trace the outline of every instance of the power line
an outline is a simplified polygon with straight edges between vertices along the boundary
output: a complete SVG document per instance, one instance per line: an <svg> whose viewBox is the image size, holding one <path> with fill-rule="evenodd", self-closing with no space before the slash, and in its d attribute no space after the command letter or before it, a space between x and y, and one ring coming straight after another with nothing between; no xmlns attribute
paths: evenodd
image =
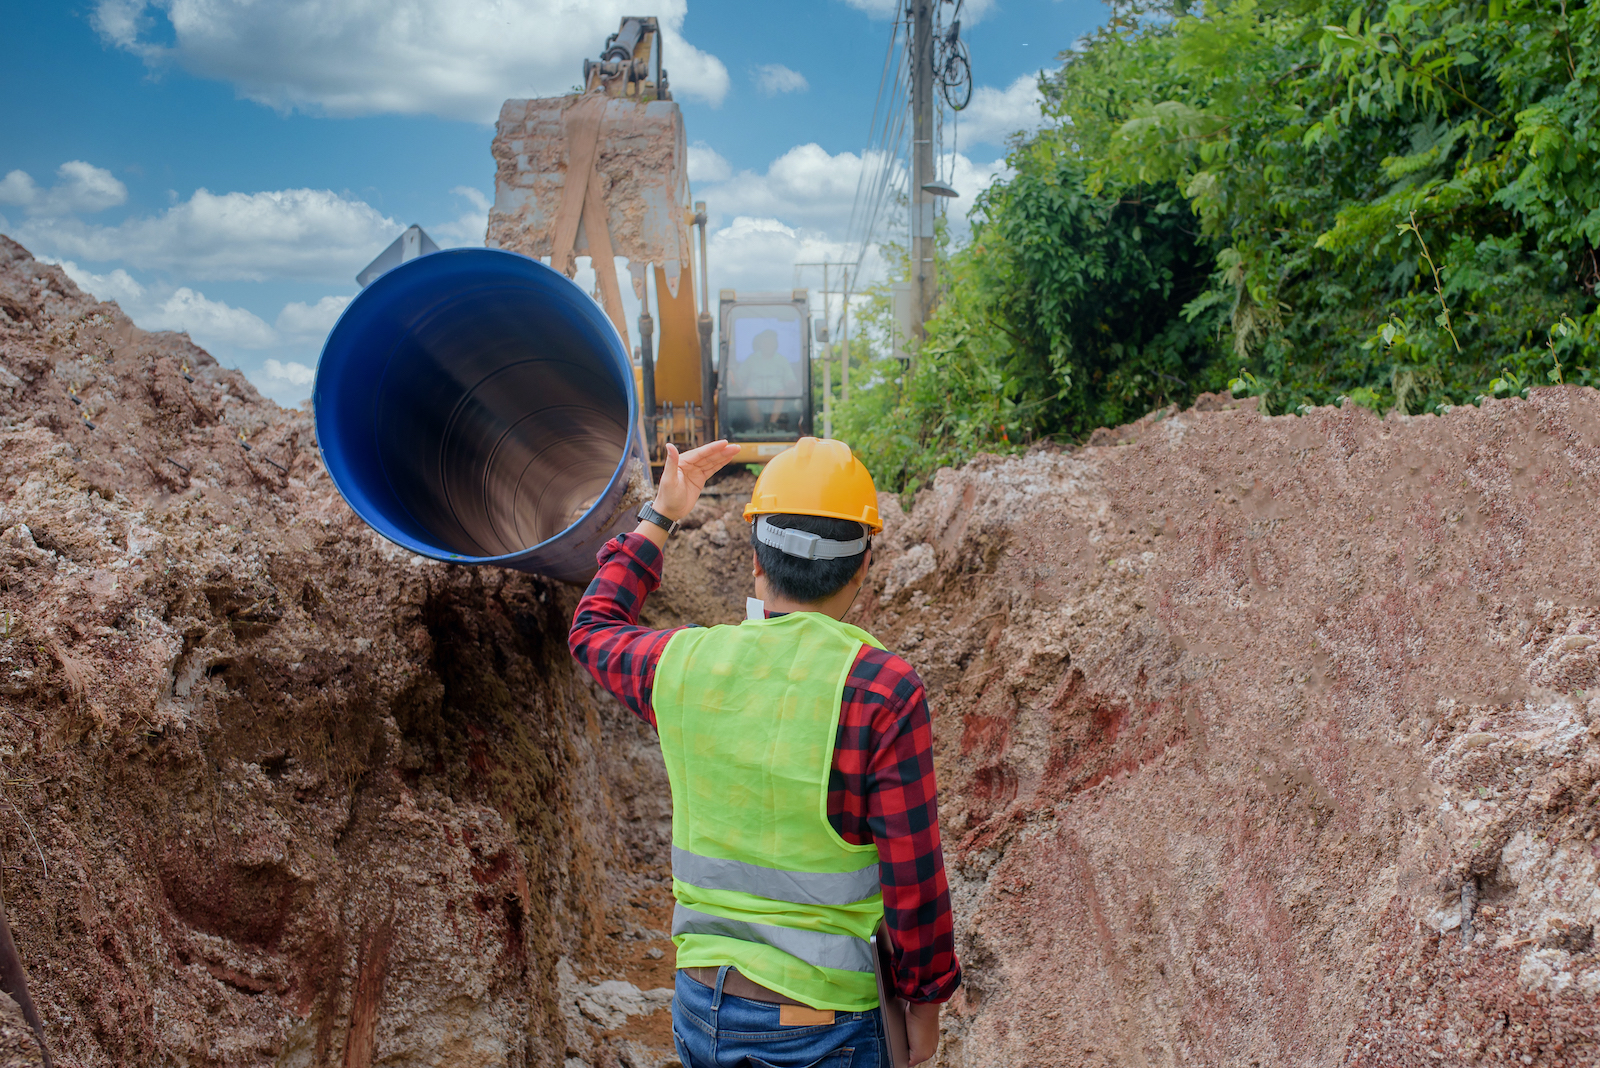
<svg viewBox="0 0 1600 1068"><path fill-rule="evenodd" d="M907 24L903 11L893 21L870 126L867 146L863 152L862 167L847 233L847 244L855 248L851 276L857 277L868 252L872 246L886 205L905 180L904 139L909 91L909 73L906 67L900 36Z"/></svg>

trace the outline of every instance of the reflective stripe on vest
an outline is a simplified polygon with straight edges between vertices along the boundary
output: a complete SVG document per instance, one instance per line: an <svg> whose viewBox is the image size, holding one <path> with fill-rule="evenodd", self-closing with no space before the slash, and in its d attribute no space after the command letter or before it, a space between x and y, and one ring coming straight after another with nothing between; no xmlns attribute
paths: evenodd
<svg viewBox="0 0 1600 1068"><path fill-rule="evenodd" d="M709 935L768 945L820 967L843 971L871 973L873 969L870 944L859 938L735 920L698 911L679 904L674 907L672 930L673 937L688 934Z"/></svg>
<svg viewBox="0 0 1600 1068"><path fill-rule="evenodd" d="M672 871L675 879L706 889L736 891L774 900L801 904L844 905L862 901L880 891L878 862L875 857L857 871L838 873L799 872L764 867L737 860L701 856L674 845L672 849Z"/></svg>

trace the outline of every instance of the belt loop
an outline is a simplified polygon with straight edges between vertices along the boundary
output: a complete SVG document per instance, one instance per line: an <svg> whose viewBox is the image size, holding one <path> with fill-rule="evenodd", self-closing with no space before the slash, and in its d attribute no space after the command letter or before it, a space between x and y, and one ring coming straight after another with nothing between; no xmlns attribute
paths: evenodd
<svg viewBox="0 0 1600 1068"><path fill-rule="evenodd" d="M715 1015L719 1010L723 995L726 978L732 966L726 964L719 967L716 979L711 1006L711 1010ZM714 1028L719 1026L713 1016L712 1024Z"/></svg>

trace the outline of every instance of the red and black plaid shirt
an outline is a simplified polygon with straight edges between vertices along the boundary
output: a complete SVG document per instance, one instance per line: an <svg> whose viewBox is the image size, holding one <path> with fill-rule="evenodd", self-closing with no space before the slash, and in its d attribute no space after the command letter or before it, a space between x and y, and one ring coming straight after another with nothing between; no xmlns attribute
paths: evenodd
<svg viewBox="0 0 1600 1068"><path fill-rule="evenodd" d="M919 1003L948 1000L960 982L960 967L954 952L952 915L938 827L931 727L923 684L908 663L891 653L864 645L846 681L829 786L828 813L831 826L847 843L877 845L886 918L896 946L896 980L900 996ZM637 624L645 598L661 584L662 553L647 537L627 533L607 543L598 554L599 570L580 603L568 638L572 653L597 681L642 720L656 727L651 695L657 663L674 630L651 630Z"/></svg>

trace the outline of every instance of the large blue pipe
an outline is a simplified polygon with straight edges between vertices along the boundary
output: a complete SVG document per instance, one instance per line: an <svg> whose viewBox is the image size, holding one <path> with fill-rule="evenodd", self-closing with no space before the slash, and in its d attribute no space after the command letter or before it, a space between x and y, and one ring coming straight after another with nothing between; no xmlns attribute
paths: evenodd
<svg viewBox="0 0 1600 1068"><path fill-rule="evenodd" d="M594 573L594 553L607 538L636 524L632 513L651 490L630 356L608 317L575 283L536 260L503 250L472 248L433 253L406 262L377 278L347 306L325 343L318 366L314 394L316 431L326 468L350 507L380 535L417 554L454 563L499 565L581 583Z"/></svg>

